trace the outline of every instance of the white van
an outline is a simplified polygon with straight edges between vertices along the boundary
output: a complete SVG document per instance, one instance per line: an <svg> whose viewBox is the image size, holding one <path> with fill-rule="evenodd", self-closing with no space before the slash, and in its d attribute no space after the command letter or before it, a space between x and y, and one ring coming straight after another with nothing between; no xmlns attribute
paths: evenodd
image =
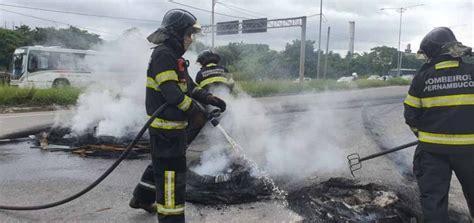
<svg viewBox="0 0 474 223"><path fill-rule="evenodd" d="M10 73L11 71L10 85L21 87L48 88L54 87L67 86L79 87L87 85L91 80L91 69L88 68L85 62L86 57L96 55L96 52L91 50L85 50L69 49L58 47L29 46L17 48L14 52Z"/></svg>

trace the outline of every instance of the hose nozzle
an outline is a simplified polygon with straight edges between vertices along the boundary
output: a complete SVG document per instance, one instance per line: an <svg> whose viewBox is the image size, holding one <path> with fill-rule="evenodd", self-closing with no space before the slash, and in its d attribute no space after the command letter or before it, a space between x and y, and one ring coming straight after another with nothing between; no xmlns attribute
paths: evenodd
<svg viewBox="0 0 474 223"><path fill-rule="evenodd" d="M212 111L208 113L208 118L213 126L215 127L215 126L219 125L219 121L217 119L220 115L221 114L221 110L219 109L216 109L212 110Z"/></svg>

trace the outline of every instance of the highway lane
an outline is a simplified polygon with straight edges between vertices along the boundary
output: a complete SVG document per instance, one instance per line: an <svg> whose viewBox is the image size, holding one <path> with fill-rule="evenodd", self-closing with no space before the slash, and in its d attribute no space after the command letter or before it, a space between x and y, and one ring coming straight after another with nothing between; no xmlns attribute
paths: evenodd
<svg viewBox="0 0 474 223"><path fill-rule="evenodd" d="M25 131L34 128L39 128L45 126L49 126L53 124L59 120L66 119L72 115L72 112L67 110L59 110L57 111L34 112L18 113L14 113L0 114L0 137L7 135L12 133Z"/></svg>
<svg viewBox="0 0 474 223"><path fill-rule="evenodd" d="M314 155L326 147L332 147L337 155L328 157L337 158L336 162L345 162L345 155L358 151L362 156L381 151L379 147L390 147L415 139L403 122L402 113L402 102L408 87L382 88L315 94L259 98L258 102L263 105L270 124L262 128L262 133L269 132L279 137L307 128L309 123L312 127L308 135L318 139L314 145ZM81 189L90 183L111 164L112 160L85 158L62 152L47 152L29 148L28 142L18 142L14 144L0 144L0 204L31 205L57 200ZM43 222L66 222L70 221L91 222L157 222L154 216L130 209L127 205L132 190L149 160L125 160L111 176L90 193L75 201L59 207L42 211L20 212L0 211L0 219L9 222L27 222L35 220ZM286 208L270 200L256 203L219 207L188 204L185 208L189 222L267 222L298 221L299 217ZM357 179L363 182L375 182L412 195L413 203L416 204L416 184L405 173L410 169L412 148L400 153L405 155L386 156L366 162L361 171L357 172ZM315 168L300 179L278 181L280 187L289 190L303 186L313 181L322 181L331 177L351 177L345 165L331 169L325 156L314 156L310 153L298 156L308 169ZM458 183L453 179L454 186L451 192L451 203L456 213L466 213L465 204ZM190 155L198 156L208 146L198 143L190 148ZM290 163L296 168L303 169L296 163ZM278 159L290 157L295 154L288 154ZM296 149L288 144L288 151ZM294 173L287 167L288 174ZM238 140L244 145L246 140ZM45 117L37 116L37 120ZM398 159L402 162L393 162Z"/></svg>

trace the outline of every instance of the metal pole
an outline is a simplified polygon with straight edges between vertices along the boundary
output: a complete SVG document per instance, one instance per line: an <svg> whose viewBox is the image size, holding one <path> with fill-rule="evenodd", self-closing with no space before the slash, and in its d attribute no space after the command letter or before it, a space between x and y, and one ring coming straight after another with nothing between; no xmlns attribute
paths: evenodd
<svg viewBox="0 0 474 223"><path fill-rule="evenodd" d="M305 66L304 68L305 62L305 58L306 36L306 16L302 16L304 17L301 17L302 21L301 30L301 35L300 54L300 60L299 75L299 79L300 83L303 83L304 79L304 72Z"/></svg>
<svg viewBox="0 0 474 223"><path fill-rule="evenodd" d="M410 8L421 6L425 5L423 4L416 4L418 5L413 5L405 7L395 8L382 8L379 10L397 10L400 12L399 27L399 36L398 45L398 49L397 56L398 54L397 63L397 76L400 76L400 73L402 61L402 53L400 49L401 41L401 36L402 20L402 16L403 12Z"/></svg>
<svg viewBox="0 0 474 223"><path fill-rule="evenodd" d="M212 42L211 49L214 49L215 30L213 29L215 29L214 24L214 10L216 2L216 0L212 0L212 19L211 17L212 23Z"/></svg>
<svg viewBox="0 0 474 223"><path fill-rule="evenodd" d="M355 27L355 21L349 21L349 50L348 52L349 60L353 60L352 59L354 52L354 45Z"/></svg>
<svg viewBox="0 0 474 223"><path fill-rule="evenodd" d="M322 0L320 0L320 13L319 30L318 46L318 50L317 67L317 74L316 78L319 79L320 75L320 61L321 43L321 37L322 19Z"/></svg>
<svg viewBox="0 0 474 223"><path fill-rule="evenodd" d="M330 26L328 26L327 40L326 49L325 61L324 65L323 78L326 79L327 68L328 56L329 51L328 50L329 46L330 34Z"/></svg>
<svg viewBox="0 0 474 223"><path fill-rule="evenodd" d="M400 8L400 15L399 32L398 48L398 52L397 69L397 76L400 76L401 62L402 57L401 52L400 46L401 44L401 34L402 20L402 16L404 9L402 8Z"/></svg>

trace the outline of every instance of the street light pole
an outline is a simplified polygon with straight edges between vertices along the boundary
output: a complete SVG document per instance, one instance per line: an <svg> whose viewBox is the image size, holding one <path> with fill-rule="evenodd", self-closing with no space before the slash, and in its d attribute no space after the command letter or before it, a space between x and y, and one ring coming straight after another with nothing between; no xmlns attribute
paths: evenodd
<svg viewBox="0 0 474 223"><path fill-rule="evenodd" d="M402 15L404 11L401 7L400 12L399 32L398 47L398 51L397 70L397 75L399 78L400 74L401 64L402 59L402 55L400 47L401 47L401 35L402 19Z"/></svg>
<svg viewBox="0 0 474 223"><path fill-rule="evenodd" d="M382 8L379 10L395 10L399 12L400 13L399 20L399 30L398 47L397 56L398 54L397 61L397 76L400 76L400 73L402 61L402 53L400 48L401 46L401 36L402 20L402 16L405 11L409 8L411 8L424 5L425 4L417 4L419 5L414 5L405 7L393 8Z"/></svg>
<svg viewBox="0 0 474 223"><path fill-rule="evenodd" d="M214 47L215 36L214 17L214 10L216 2L216 0L212 0L212 19L211 17L212 23L212 43L211 48L213 51Z"/></svg>
<svg viewBox="0 0 474 223"><path fill-rule="evenodd" d="M320 77L320 66L321 48L321 37L322 19L322 0L320 0L320 12L319 31L318 46L318 50L317 67L317 71L316 78L319 79ZM306 43L301 43L304 44Z"/></svg>

